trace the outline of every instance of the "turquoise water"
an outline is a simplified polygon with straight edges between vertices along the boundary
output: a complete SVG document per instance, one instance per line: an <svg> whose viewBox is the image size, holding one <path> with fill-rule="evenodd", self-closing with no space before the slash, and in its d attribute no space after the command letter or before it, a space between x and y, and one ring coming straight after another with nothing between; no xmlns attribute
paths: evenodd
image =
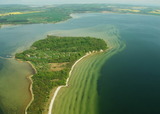
<svg viewBox="0 0 160 114"><path fill-rule="evenodd" d="M55 24L42 24L26 25L14 26L0 29L0 93L0 106L4 113L8 114L12 113L19 114L24 111L24 109L30 98L31 97L28 91L29 83L26 77L32 73L32 70L28 64L24 63L21 63L9 58L14 56L14 53L21 51L27 48L35 41L45 37L48 34L58 35L62 35L62 32L56 32L61 31L79 29L94 28L93 33L89 34L84 33L87 36L94 36L104 38L106 41L110 35L106 35L109 34L115 34L111 31L109 32L108 26L112 26L119 31L119 36L122 41L126 43L126 48L122 51L116 54L106 61L101 71L101 75L97 83L98 87L97 89L99 97L99 114L155 114L159 113L159 98L160 94L159 90L160 86L159 82L160 80L159 75L160 77L160 52L159 54L160 46L160 21L160 17L156 16L137 15L125 14L127 15L119 14L78 14L75 18L67 21L63 23ZM101 33L105 33L106 29L106 34L100 35ZM88 30L92 32L92 29ZM26 94L24 97L24 93Z"/></svg>

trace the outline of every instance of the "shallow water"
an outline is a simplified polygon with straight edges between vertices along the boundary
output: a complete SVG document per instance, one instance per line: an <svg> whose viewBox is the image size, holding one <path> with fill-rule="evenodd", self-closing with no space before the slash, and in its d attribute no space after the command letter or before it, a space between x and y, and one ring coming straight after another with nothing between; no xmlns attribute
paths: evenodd
<svg viewBox="0 0 160 114"><path fill-rule="evenodd" d="M9 59L11 60L2 60L5 61L4 64L3 69L1 69L0 76L0 102L1 102L0 106L2 107L4 114L10 114L12 111L12 114L17 114L24 113L24 109L27 105L28 104L30 99L31 99L30 93L28 92L29 88L29 81L28 79L23 77L24 76L22 75L27 76L31 75L31 68L28 64L24 63L18 63L17 61L13 60Z"/></svg>
<svg viewBox="0 0 160 114"><path fill-rule="evenodd" d="M40 33L33 32L31 31L35 29L33 25L27 26L29 25L23 25L21 26L14 26L1 29L0 30L0 78L0 108L3 110L4 114L20 114L24 113L24 110L31 98L31 94L29 92L29 86L30 82L26 77L32 74L32 70L30 66L26 63L21 63L13 59L14 53L21 51L29 47L33 41L42 37L38 36L42 34ZM29 28L33 28L32 30Z"/></svg>
<svg viewBox="0 0 160 114"><path fill-rule="evenodd" d="M48 25L39 24L37 25L27 25L13 26L1 29L0 30L0 107L3 111L6 114L11 114L17 113L15 114L20 114L24 113L24 110L27 105L31 99L31 95L29 92L29 86L30 82L26 77L32 74L32 70L30 66L26 63L21 63L13 59L14 54L28 48L33 42L37 40L45 37L45 32L51 30L52 26L52 24Z"/></svg>

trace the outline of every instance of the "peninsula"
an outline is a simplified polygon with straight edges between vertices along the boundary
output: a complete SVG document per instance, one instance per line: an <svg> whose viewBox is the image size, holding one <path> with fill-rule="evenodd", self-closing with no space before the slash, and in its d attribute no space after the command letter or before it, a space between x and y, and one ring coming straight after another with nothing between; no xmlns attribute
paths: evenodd
<svg viewBox="0 0 160 114"><path fill-rule="evenodd" d="M28 61L34 66L36 70L36 74L34 74L32 78L33 80L33 88L34 99L33 101L27 110L27 113L30 114L43 113L45 110L46 104L49 98L51 90L61 85L65 85L71 69L75 62L90 52L97 51L105 50L107 49L107 45L105 41L104 40L90 37L69 37L49 36L48 34L47 38L37 41L32 45L30 49L26 50L21 53L17 53L15 56L17 60L18 59L25 61Z"/></svg>

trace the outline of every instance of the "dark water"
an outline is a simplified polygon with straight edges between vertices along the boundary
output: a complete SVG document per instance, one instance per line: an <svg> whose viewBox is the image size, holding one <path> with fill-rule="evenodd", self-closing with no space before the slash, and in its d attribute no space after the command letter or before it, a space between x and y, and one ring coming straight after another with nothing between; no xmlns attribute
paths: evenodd
<svg viewBox="0 0 160 114"><path fill-rule="evenodd" d="M98 82L98 90L99 94L100 102L99 106L100 114L160 114L160 56L160 17L156 16L129 15L123 16L125 15L117 15L117 19L113 18L115 16L109 17L114 19L112 21L119 29L122 38L126 43L126 48L121 52L115 55L106 62L101 71L101 76Z"/></svg>

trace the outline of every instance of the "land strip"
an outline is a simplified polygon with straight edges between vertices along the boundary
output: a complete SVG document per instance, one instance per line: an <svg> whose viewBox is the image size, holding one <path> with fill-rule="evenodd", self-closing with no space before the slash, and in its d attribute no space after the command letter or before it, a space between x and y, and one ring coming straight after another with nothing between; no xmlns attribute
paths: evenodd
<svg viewBox="0 0 160 114"><path fill-rule="evenodd" d="M52 89L61 85L65 85L66 83L68 86L68 80L73 68L77 62L76 62L79 58L79 62L81 60L80 58L84 56L85 58L85 54L89 52L101 51L107 49L107 47L106 43L102 39L98 39L89 37L66 37L48 36L47 38L36 42L32 45L30 49L25 51L21 53L17 53L15 57L24 61L30 61L35 67L37 71L37 73L32 77L33 81L33 87L34 99L27 111L29 113L27 114L44 113L45 109L44 108L49 98L50 93ZM55 71L51 70L51 63L57 63L57 62L62 64L65 65L64 68L59 71ZM58 91L62 87L59 87Z"/></svg>

